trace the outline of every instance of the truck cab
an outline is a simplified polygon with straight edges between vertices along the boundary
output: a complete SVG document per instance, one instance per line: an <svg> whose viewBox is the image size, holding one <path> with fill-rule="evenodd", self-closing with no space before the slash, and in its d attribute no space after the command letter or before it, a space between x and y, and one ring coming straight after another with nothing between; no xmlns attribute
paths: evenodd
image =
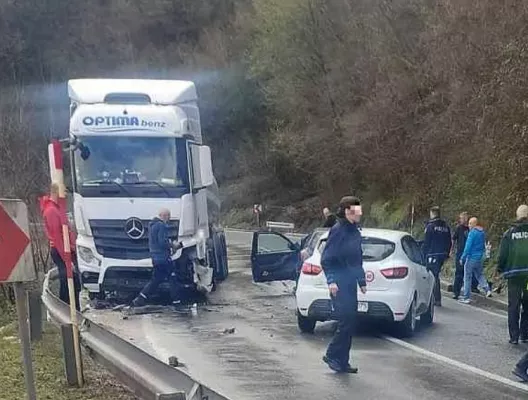
<svg viewBox="0 0 528 400"><path fill-rule="evenodd" d="M73 189L73 212L77 237L76 247L81 278L91 297L103 297L110 292L137 293L150 278L152 267L148 243L149 222L163 207L171 211L171 219L169 223L171 240L181 242L184 246L172 256L174 262L184 260L185 268L178 271L180 283L204 293L211 292L216 281L226 279L228 272L225 236L219 222L220 202L216 182L213 176L210 147L203 145L197 96L195 85L188 81L104 79L80 79L68 81L70 104L70 155Z"/></svg>

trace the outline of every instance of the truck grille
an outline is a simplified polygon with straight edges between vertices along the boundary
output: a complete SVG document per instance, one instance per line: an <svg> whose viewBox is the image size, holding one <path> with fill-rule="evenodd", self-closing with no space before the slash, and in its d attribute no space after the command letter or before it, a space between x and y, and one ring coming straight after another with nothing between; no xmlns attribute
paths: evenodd
<svg viewBox="0 0 528 400"><path fill-rule="evenodd" d="M127 223L131 220L89 220L97 252L103 256L108 258L137 260L150 258L148 239L148 230L149 220L142 220L136 219L135 228L142 228L143 234L138 237L138 229L133 232L134 239L127 234ZM176 240L178 236L179 221L172 219L169 223L169 236L171 240Z"/></svg>

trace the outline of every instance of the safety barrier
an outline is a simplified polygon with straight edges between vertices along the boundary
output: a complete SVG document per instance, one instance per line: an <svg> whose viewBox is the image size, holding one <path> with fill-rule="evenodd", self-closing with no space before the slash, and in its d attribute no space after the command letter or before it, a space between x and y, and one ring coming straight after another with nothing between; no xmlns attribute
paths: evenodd
<svg viewBox="0 0 528 400"><path fill-rule="evenodd" d="M270 230L276 229L285 230L292 232L294 231L295 225L292 223L283 222L271 221L266 221L266 227Z"/></svg>
<svg viewBox="0 0 528 400"><path fill-rule="evenodd" d="M138 396L146 400L229 400L228 398L209 388L189 375L185 372L166 364L99 325L82 314L78 313L81 341L88 354L97 362L103 365ZM50 281L57 279L58 275L56 269L52 269L46 276L43 289L42 299L52 321L59 326L70 325L69 306L52 293L49 286Z"/></svg>

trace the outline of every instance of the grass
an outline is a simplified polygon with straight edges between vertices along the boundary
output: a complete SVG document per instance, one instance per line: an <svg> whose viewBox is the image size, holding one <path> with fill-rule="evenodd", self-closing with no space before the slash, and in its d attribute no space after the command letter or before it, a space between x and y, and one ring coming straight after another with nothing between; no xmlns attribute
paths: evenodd
<svg viewBox="0 0 528 400"><path fill-rule="evenodd" d="M120 384L106 371L102 367L95 365L91 359L84 357L84 364L85 386L81 388L69 387L66 382L64 373L60 334L56 327L46 323L42 340L33 345L33 366L35 374L38 399L69 400L79 400L83 399L98 400L108 399L123 400L129 400L138 399ZM12 323L0 328L0 400L19 400L25 398L25 388L20 349L16 324Z"/></svg>

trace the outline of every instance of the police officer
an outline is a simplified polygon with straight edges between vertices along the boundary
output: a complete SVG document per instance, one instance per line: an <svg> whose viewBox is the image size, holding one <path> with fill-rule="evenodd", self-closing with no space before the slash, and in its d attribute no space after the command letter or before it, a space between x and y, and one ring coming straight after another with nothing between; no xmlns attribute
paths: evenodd
<svg viewBox="0 0 528 400"><path fill-rule="evenodd" d="M137 297L132 301L132 306L137 307L144 306L149 298L156 292L160 284L169 278L173 270L173 264L171 258L171 253L182 247L182 243L174 244L170 241L168 222L170 219L170 211L167 209L161 209L157 217L152 220L149 225L149 249L152 260L153 268L152 278L145 286Z"/></svg>
<svg viewBox="0 0 528 400"><path fill-rule="evenodd" d="M515 224L504 233L500 246L497 270L504 278L508 279L508 320L510 339L511 344L518 344L519 338L524 342L528 342L528 229L528 205L521 205L517 210L517 220ZM519 314L522 305L522 315Z"/></svg>
<svg viewBox="0 0 528 400"><path fill-rule="evenodd" d="M358 369L350 365L349 361L352 337L357 311L357 291L358 285L362 293L366 293L366 286L365 275L362 265L361 233L358 228L362 213L360 202L358 198L351 196L341 198L338 215L339 219L338 223L331 228L325 248L322 255L321 262L326 276L335 315L338 321L338 327L329 345L323 360L334 372L357 373Z"/></svg>
<svg viewBox="0 0 528 400"><path fill-rule="evenodd" d="M423 250L426 257L427 268L433 273L435 277L434 294L436 306L441 306L441 299L440 280L439 276L443 265L450 253L452 244L451 239L451 232L449 227L445 221L440 218L440 208L436 206L430 209L430 220L427 222L425 230L425 238L423 246Z"/></svg>

